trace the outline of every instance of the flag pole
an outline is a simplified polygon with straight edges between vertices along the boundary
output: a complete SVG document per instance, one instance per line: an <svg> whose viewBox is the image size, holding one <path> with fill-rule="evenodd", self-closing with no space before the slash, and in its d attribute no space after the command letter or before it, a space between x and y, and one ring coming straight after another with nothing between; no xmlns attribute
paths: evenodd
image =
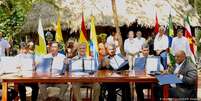
<svg viewBox="0 0 201 101"><path fill-rule="evenodd" d="M117 36L119 40L118 40L120 47L121 53L125 55L125 53L123 47L123 42L120 30L119 26L119 22L118 17L116 5L116 0L111 0L112 4L112 8L113 14L114 22L116 29Z"/></svg>

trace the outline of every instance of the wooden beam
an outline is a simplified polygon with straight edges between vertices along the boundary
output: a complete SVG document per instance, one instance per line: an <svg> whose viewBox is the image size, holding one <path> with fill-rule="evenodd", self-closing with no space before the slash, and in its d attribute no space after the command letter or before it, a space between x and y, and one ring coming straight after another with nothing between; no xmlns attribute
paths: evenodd
<svg viewBox="0 0 201 101"><path fill-rule="evenodd" d="M124 53L123 48L123 42L120 30L119 26L119 22L118 17L116 5L116 0L112 0L112 5L113 17L116 30L119 43L121 51L121 53Z"/></svg>

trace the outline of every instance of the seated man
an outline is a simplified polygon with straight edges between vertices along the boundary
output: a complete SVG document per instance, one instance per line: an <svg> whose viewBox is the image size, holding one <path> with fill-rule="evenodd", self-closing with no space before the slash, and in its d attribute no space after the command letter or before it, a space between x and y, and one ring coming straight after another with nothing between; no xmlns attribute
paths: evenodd
<svg viewBox="0 0 201 101"><path fill-rule="evenodd" d="M37 101L37 99L39 88L37 83L32 83L24 84L20 83L19 85L18 83L18 88L20 96L20 100L23 101L27 101L26 98L26 91L25 86L28 86L32 88L32 96L31 97L32 101ZM26 43L21 43L21 48L20 52L22 52L15 57L20 58L28 58L31 59L29 58L33 59L33 55L28 52L29 50L28 45L27 47Z"/></svg>
<svg viewBox="0 0 201 101"><path fill-rule="evenodd" d="M196 91L195 93L196 86L197 72L197 71L194 65L189 62L186 58L186 55L184 51L182 50L178 50L175 54L176 66L173 67L175 68L171 68L166 72L169 74L175 74L179 77L178 78L182 80L182 83L176 84L170 84L169 89L169 98L189 98L196 97L193 95L197 93ZM162 99L162 87L158 85L157 84L154 91L156 92L155 94L156 98L159 98L156 100L160 100L161 97Z"/></svg>
<svg viewBox="0 0 201 101"><path fill-rule="evenodd" d="M53 42L51 46L51 53L48 54L47 57L51 57L53 58L52 67L52 73L57 73L62 71L65 65L63 64L66 64L65 57L66 59L65 55L58 53L59 47L58 49L58 44L57 42ZM51 86L59 87L60 88L60 92L59 96L61 100L62 99L63 101L64 97L64 96L67 90L68 85L66 84L41 84L39 85L40 91L40 98L41 96L42 100L44 100L48 97L47 88Z"/></svg>
<svg viewBox="0 0 201 101"><path fill-rule="evenodd" d="M137 100L140 101L144 101L144 96L143 89L150 89L151 88L151 84L149 83L135 83L136 87L135 85L137 96ZM143 44L142 49L142 56L139 57L151 57L149 54L149 46L147 44ZM163 69L162 63L160 66L160 71L164 70ZM144 64L144 67L146 63L141 63L139 64ZM135 65L134 68L135 70Z"/></svg>
<svg viewBox="0 0 201 101"><path fill-rule="evenodd" d="M85 83L72 83L73 93L75 97L76 101L82 101L81 96L80 88L83 86L84 86L93 87L91 88L95 91L94 92L93 96L92 101L99 101L100 90L100 86L99 83L91 83L93 84ZM79 46L78 51L78 55L73 58L74 59L86 58L86 43L81 43Z"/></svg>
<svg viewBox="0 0 201 101"><path fill-rule="evenodd" d="M131 101L131 94L130 87L129 83L104 83L102 84L102 88L103 88L108 91L107 100L108 101L114 101L118 100L115 98L117 98L116 91L118 89L122 90L122 101ZM115 45L108 45L107 48L108 56L106 56L103 60L105 64L103 64L108 66L102 66L106 69L112 70L116 70L115 69L112 65L111 67L111 61L113 64L112 60L116 60L115 57L115 56L119 55L117 56L120 56L120 54L115 54ZM126 64L121 67L117 68L116 71L128 70L129 68L128 62L127 64ZM123 57L120 58L124 59ZM118 64L117 62L116 64ZM121 65L120 63L119 65Z"/></svg>

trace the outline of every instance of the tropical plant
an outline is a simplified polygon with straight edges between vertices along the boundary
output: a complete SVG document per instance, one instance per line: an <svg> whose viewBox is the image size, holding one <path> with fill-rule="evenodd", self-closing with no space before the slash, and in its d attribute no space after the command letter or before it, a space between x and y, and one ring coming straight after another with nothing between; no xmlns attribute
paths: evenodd
<svg viewBox="0 0 201 101"><path fill-rule="evenodd" d="M51 4L57 7L58 7L55 2L55 0L2 0L0 3L0 31L6 34L4 34L7 38L11 36L14 36L20 33L22 25L23 25L28 12L30 11L33 5L34 4L40 2L46 2Z"/></svg>

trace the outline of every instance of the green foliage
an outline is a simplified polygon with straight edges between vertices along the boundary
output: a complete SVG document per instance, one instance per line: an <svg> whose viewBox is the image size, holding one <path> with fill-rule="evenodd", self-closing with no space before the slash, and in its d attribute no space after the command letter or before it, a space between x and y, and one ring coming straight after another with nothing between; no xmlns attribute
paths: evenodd
<svg viewBox="0 0 201 101"><path fill-rule="evenodd" d="M197 49L198 56L201 56L201 43L199 41L201 38L201 30L199 30L196 35L198 35L196 37Z"/></svg>
<svg viewBox="0 0 201 101"><path fill-rule="evenodd" d="M33 4L35 3L42 2L46 2L51 4L55 6L56 6L55 1L56 0L3 0L2 2L4 3L0 4L0 31L6 34L4 34L7 38L11 36L14 36L20 33L21 29L21 28L25 22L24 23L27 14L31 9Z"/></svg>

